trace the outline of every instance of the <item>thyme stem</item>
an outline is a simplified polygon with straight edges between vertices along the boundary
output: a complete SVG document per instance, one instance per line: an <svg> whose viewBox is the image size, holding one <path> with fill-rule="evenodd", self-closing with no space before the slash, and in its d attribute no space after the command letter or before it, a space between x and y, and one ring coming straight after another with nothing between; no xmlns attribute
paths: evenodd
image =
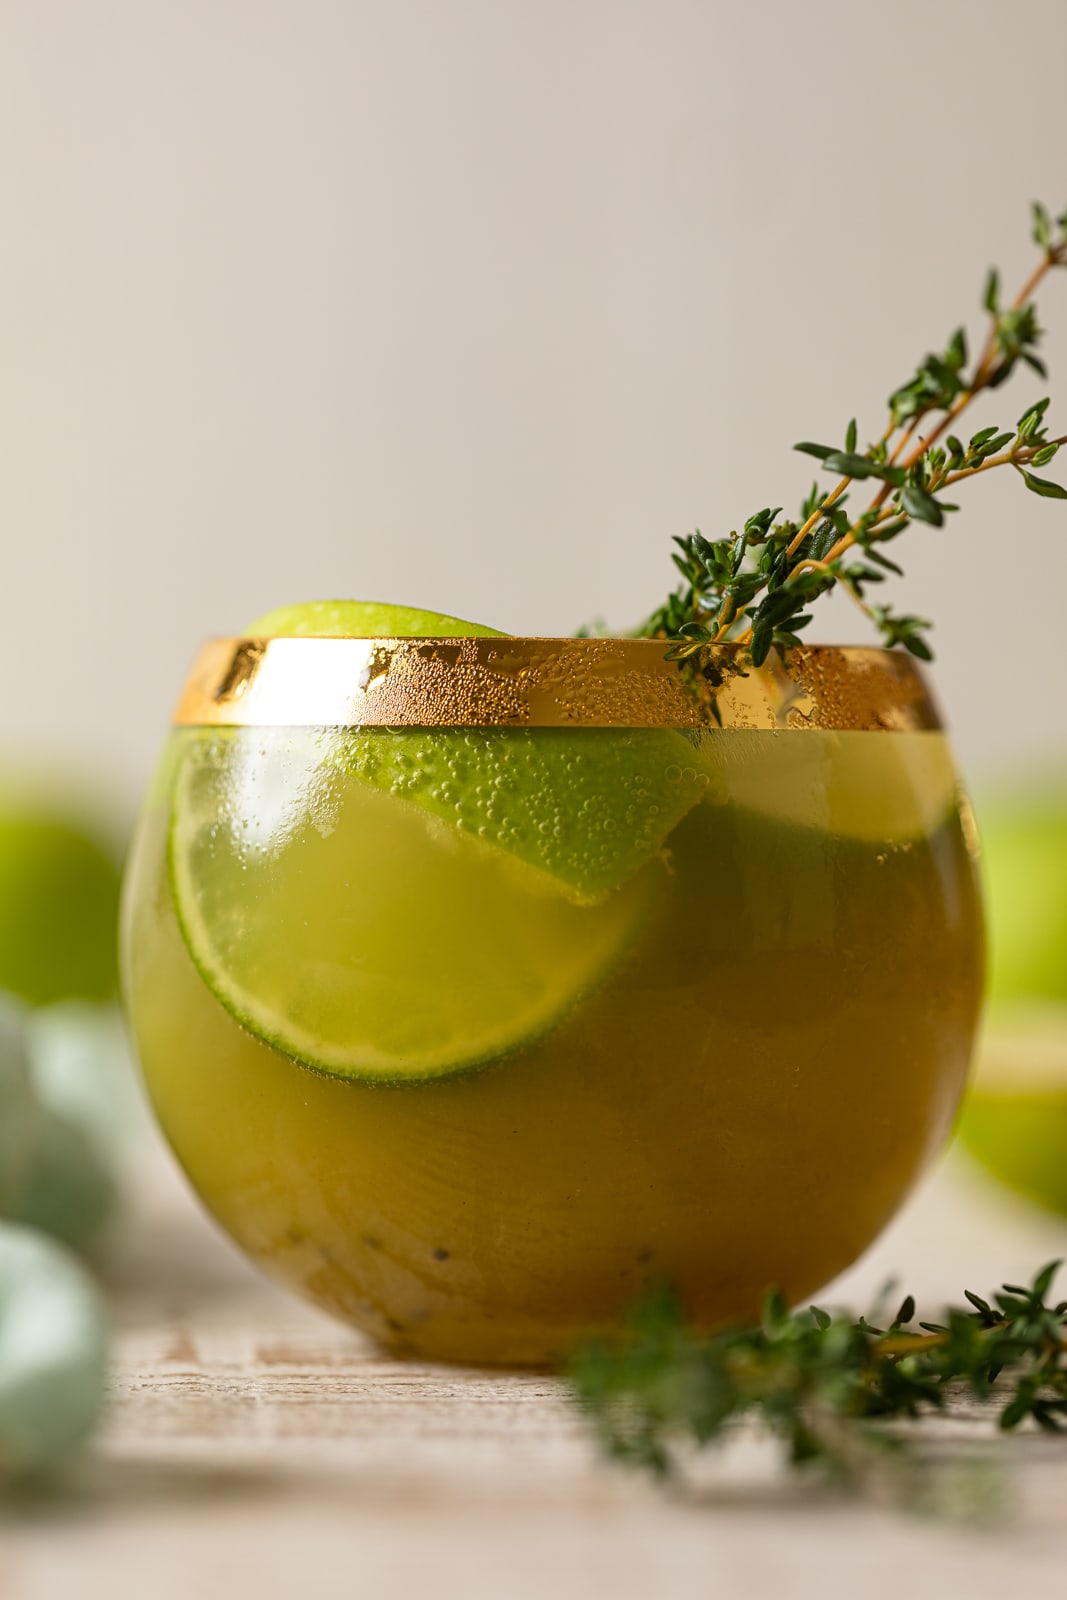
<svg viewBox="0 0 1067 1600"><path fill-rule="evenodd" d="M957 328L943 353L927 355L912 379L889 396L889 420L877 442L858 452L855 420L849 424L843 448L807 443L797 446L838 476L829 491L811 490L796 522L779 520L781 508L760 510L727 537L710 542L697 532L678 539L674 561L685 581L638 631L673 641L671 654L683 659L709 643L733 642L748 646L753 664L760 665L772 647L790 649L811 620L807 606L841 582L879 630L887 647L898 644L924 659L933 658L925 636L929 622L866 601L867 589L902 570L879 549L916 521L938 526L957 508L938 498L941 491L996 466L1014 465L1031 491L1045 498L1067 498L1067 488L1035 475L1067 441L1067 435L1048 438L1044 421L1047 398L1029 407L1012 430L980 429L965 446L950 430L978 395L1007 381L1020 361L1045 375L1036 348L1041 339L1033 297L1050 270L1067 265L1067 212L1053 221L1044 207L1035 204L1033 233L1042 255L1013 300L1002 307L997 272L990 273L983 299L990 325L974 369L968 378L965 330ZM871 499L858 517L844 509L854 482L869 478L878 480ZM854 551L861 559L844 561Z"/></svg>
<svg viewBox="0 0 1067 1600"><path fill-rule="evenodd" d="M1026 1286L1006 1285L988 1301L967 1290L968 1307L947 1308L939 1323L915 1323L915 1302L909 1295L887 1327L862 1317L832 1316L816 1307L791 1313L778 1293L768 1295L759 1325L703 1335L688 1322L682 1300L668 1289L655 1290L636 1308L616 1341L589 1343L576 1353L570 1372L578 1399L612 1457L663 1475L676 1468L680 1446L703 1447L723 1441L736 1421L752 1416L785 1444L793 1467L819 1469L861 1484L890 1447L898 1463L918 1465L904 1440L884 1432L884 1423L943 1411L952 1392L994 1402L1002 1432L1028 1421L1051 1433L1067 1424L1067 1302L1046 1303L1059 1263L1053 1261Z"/></svg>

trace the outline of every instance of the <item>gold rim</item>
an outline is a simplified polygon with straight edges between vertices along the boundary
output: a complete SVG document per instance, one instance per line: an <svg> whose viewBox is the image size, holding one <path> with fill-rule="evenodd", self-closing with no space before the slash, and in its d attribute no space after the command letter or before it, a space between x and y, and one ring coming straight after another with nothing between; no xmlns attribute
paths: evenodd
<svg viewBox="0 0 1067 1600"><path fill-rule="evenodd" d="M862 731L915 731L941 728L941 720L921 673L909 655L874 648L822 646L800 647L753 670L739 646L709 646L682 663L669 658L669 644L650 640L507 638L498 637L369 639L281 637L210 640L202 647L174 715L176 725L335 726L721 727L731 729L828 729Z"/></svg>

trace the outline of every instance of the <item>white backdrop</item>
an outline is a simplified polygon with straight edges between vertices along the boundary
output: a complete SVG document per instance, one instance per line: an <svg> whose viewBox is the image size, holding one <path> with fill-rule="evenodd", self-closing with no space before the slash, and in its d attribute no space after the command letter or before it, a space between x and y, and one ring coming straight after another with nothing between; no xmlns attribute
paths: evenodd
<svg viewBox="0 0 1067 1600"><path fill-rule="evenodd" d="M884 397L966 315L977 330L980 282L993 259L1015 280L1029 268L1028 200L1067 205L1067 3L900 0L892 7L832 0L318 0L0 0L0 537L3 541L0 740L97 755L127 788L143 780L197 638L235 630L272 603L322 594L405 600L528 633L566 632L595 613L624 626L656 604L670 583L669 535L725 531L762 503L797 500L812 473L789 449L797 437L839 437L853 410L867 435L881 429ZM898 544L909 573L890 598L938 619L936 680L972 773L1036 759L1067 740L1062 699L1067 506L1035 499L1014 479L971 486L971 507L945 530L916 530ZM1060 418L1067 428L1067 272L1042 299ZM994 412L1012 421L1038 390L1021 379ZM837 609L829 628L856 639L861 619Z"/></svg>

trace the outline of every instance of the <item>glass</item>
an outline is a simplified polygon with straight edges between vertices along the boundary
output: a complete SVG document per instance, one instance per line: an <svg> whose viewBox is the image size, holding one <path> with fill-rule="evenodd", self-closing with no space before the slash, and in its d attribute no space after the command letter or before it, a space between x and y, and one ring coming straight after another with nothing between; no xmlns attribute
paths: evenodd
<svg viewBox="0 0 1067 1600"><path fill-rule="evenodd" d="M887 1222L948 1130L964 1083L981 992L982 935L971 822L935 709L912 659L880 651L807 648L746 674L735 647L712 647L681 663L658 641L347 639L219 640L205 647L189 682L131 854L123 917L124 985L144 1075L160 1121L195 1188L224 1227L268 1273L402 1353L463 1361L534 1364L556 1361L578 1335L611 1324L651 1281L672 1281L703 1325L753 1317L770 1284L798 1302L854 1261Z"/></svg>

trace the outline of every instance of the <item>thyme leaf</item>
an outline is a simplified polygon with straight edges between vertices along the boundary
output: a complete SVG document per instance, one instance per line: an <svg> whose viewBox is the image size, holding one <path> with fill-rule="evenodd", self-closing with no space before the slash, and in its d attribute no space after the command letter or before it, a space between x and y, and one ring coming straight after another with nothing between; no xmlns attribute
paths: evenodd
<svg viewBox="0 0 1067 1600"><path fill-rule="evenodd" d="M842 447L803 440L794 448L815 458L839 480L827 491L814 484L796 521L780 520L782 507L761 509L727 536L710 541L698 531L676 539L672 559L683 581L636 631L642 636L671 639L671 657L684 660L710 643L735 642L748 646L757 666L773 648L796 645L811 602L840 584L878 630L886 647L899 646L930 661L929 619L903 615L868 599L868 586L885 578L885 570L901 573L876 550L917 521L938 528L959 508L944 498L944 491L996 466L1014 466L1028 489L1042 498L1067 499L1067 489L1031 470L1048 464L1067 440L1067 433L1050 439L1045 422L1048 397L1027 408L1014 429L982 428L965 444L953 430L960 416L982 392L999 388L1022 363L1045 378L1046 370L1036 351L1042 337L1033 296L1049 271L1067 265L1067 211L1054 218L1042 204L1034 203L1032 234L1039 261L1013 301L1004 304L997 269L989 272L981 300L989 321L984 344L971 365L966 330L957 327L941 352L927 354L911 377L889 395L887 424L877 440L859 451L856 419L848 422ZM877 483L873 497L859 514L847 508L851 484ZM843 560L856 547L867 559L858 563Z"/></svg>
<svg viewBox="0 0 1067 1600"><path fill-rule="evenodd" d="M908 1295L890 1321L833 1314L816 1307L790 1312L778 1291L767 1294L759 1326L702 1334L690 1324L681 1297L669 1287L654 1290L636 1306L616 1340L588 1342L574 1354L569 1373L574 1393L609 1457L664 1478L676 1472L683 1452L720 1443L740 1419L753 1419L784 1445L789 1464L857 1486L881 1485L887 1456L892 1456L898 1484L907 1481L900 1471L918 1460L912 1443L885 1425L942 1412L952 1394L990 1403L1001 1432L1031 1422L1045 1432L1060 1432L1067 1423L1067 1301L1047 1303L1060 1262L1051 1262L1027 1286L1005 1285L988 1300L966 1290L967 1308L949 1307L938 1322L915 1323L916 1301Z"/></svg>

